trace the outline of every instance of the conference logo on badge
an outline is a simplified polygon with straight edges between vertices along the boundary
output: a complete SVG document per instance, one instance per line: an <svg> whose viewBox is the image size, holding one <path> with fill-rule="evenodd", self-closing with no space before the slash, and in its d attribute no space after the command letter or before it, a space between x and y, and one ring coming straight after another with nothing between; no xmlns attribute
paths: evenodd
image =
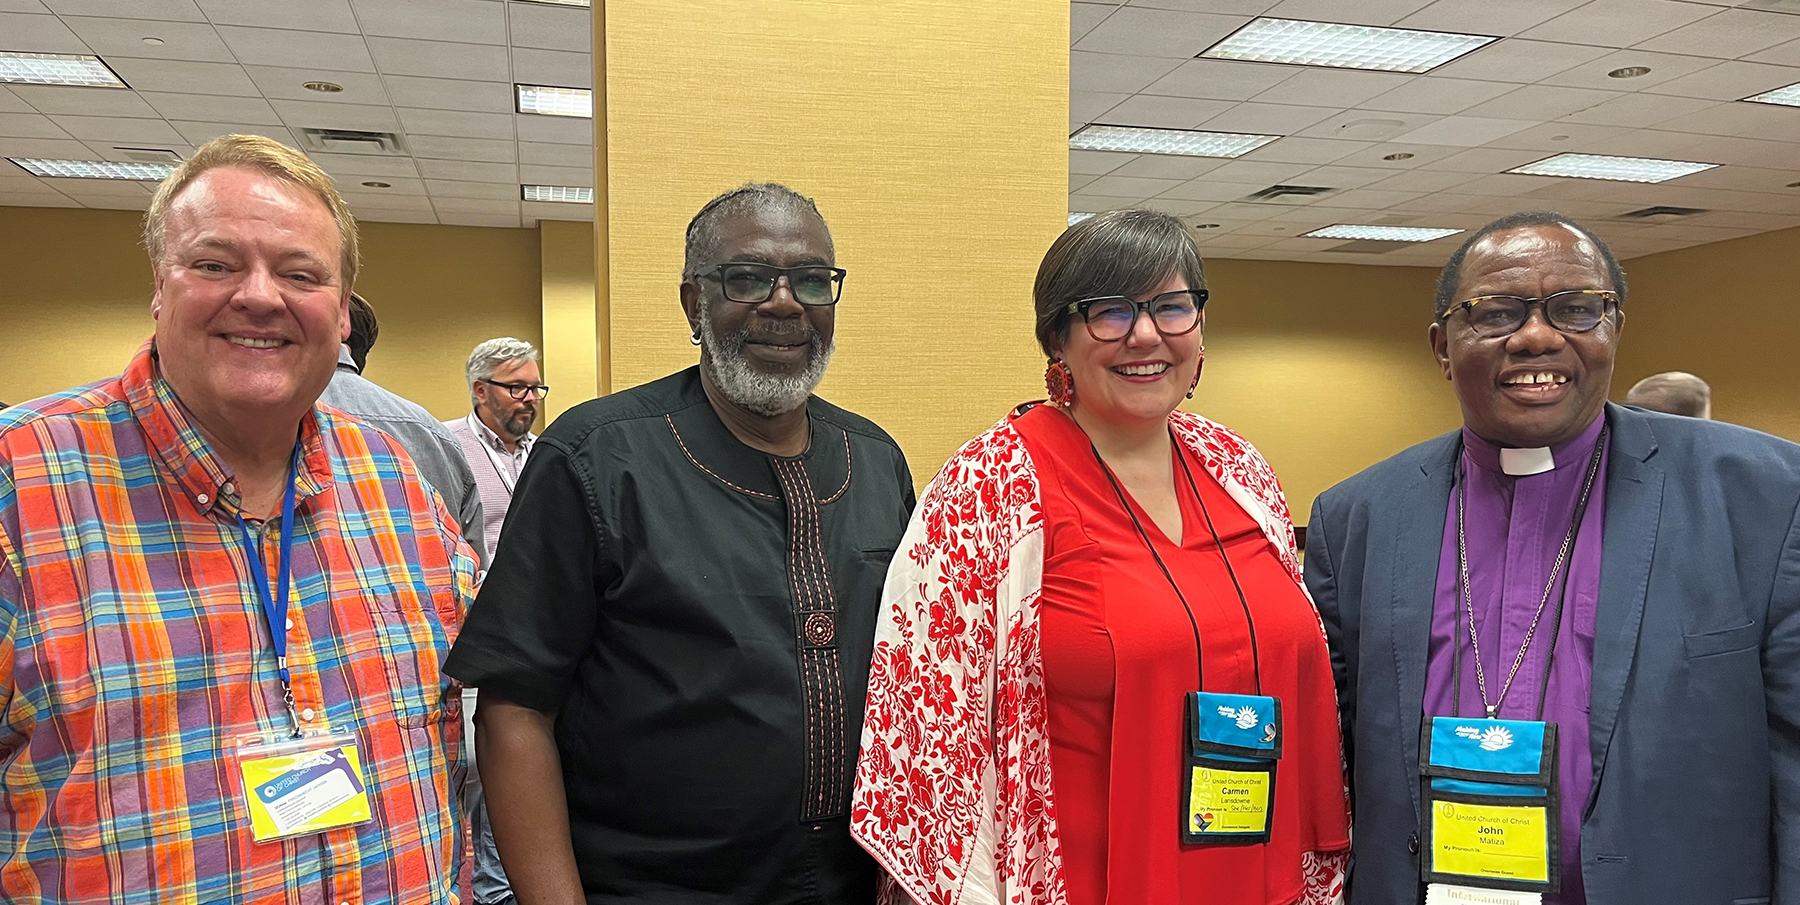
<svg viewBox="0 0 1800 905"><path fill-rule="evenodd" d="M1504 727L1495 726L1484 729L1471 726L1458 726L1454 732L1457 736L1477 741L1481 749L1488 752L1498 752L1511 746L1514 740L1511 732Z"/></svg>
<svg viewBox="0 0 1800 905"><path fill-rule="evenodd" d="M1217 709L1220 715L1234 719L1238 729L1250 729L1256 726L1260 719L1254 707L1244 706L1235 709L1227 706L1222 706ZM1269 728L1272 734L1272 724Z"/></svg>

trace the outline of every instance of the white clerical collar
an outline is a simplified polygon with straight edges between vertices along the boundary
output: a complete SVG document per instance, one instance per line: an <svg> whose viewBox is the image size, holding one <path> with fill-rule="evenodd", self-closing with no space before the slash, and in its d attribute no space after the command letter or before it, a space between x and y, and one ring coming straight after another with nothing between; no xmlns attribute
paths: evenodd
<svg viewBox="0 0 1800 905"><path fill-rule="evenodd" d="M1505 474L1512 476L1527 476L1545 473L1555 469L1556 464L1552 449L1548 447L1536 448L1500 448L1499 453L1501 469Z"/></svg>

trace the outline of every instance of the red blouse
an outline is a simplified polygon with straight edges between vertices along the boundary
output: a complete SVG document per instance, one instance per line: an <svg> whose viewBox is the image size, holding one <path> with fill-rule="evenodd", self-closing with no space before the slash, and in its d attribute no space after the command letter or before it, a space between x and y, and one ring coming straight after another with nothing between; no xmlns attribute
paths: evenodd
<svg viewBox="0 0 1800 905"><path fill-rule="evenodd" d="M1204 647L1205 689L1196 689L1195 637L1187 615L1119 500L1080 426L1062 412L1043 405L1014 420L1038 469L1047 537L1041 600L1043 660L1055 801L1065 875L1071 905L1190 903L1210 905L1290 905L1303 891L1301 853L1348 847L1337 714L1330 660L1315 611L1251 516L1177 443L1173 455L1186 458L1199 498L1190 488L1179 463L1172 462L1183 523L1181 544L1172 543L1134 500L1129 504L1192 608ZM1249 630L1243 610L1206 520L1207 512L1243 589L1255 624L1263 694L1280 698L1285 748L1278 767L1271 842L1252 846L1182 845L1184 695L1191 690L1256 694Z"/></svg>

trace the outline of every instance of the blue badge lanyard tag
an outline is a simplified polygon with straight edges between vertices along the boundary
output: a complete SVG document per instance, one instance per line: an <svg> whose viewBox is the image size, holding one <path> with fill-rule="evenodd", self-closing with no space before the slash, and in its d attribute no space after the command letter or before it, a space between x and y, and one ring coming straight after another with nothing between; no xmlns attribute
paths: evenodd
<svg viewBox="0 0 1800 905"><path fill-rule="evenodd" d="M237 518L240 534L245 546L248 563L275 650L284 699L291 717L295 736L300 734L301 723L293 694L287 656L288 652L287 619L291 580L291 552L295 533L294 516L296 501L296 483L301 450L297 444L288 475L282 510L281 531L276 581L277 585L272 596L260 545L239 512Z"/></svg>

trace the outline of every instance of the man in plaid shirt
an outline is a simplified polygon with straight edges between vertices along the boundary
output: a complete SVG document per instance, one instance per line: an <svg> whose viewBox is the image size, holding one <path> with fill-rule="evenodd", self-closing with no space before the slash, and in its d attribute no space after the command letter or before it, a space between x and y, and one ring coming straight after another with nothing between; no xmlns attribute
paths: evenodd
<svg viewBox="0 0 1800 905"><path fill-rule="evenodd" d="M356 224L327 176L302 155L266 138L230 135L205 144L159 188L145 221L154 279L154 336L115 378L11 408L0 414L0 901L23 903L437 903L453 901L459 856L455 798L462 770L460 699L440 669L472 592L476 563L450 514L390 437L315 402L333 375L357 263Z"/></svg>

